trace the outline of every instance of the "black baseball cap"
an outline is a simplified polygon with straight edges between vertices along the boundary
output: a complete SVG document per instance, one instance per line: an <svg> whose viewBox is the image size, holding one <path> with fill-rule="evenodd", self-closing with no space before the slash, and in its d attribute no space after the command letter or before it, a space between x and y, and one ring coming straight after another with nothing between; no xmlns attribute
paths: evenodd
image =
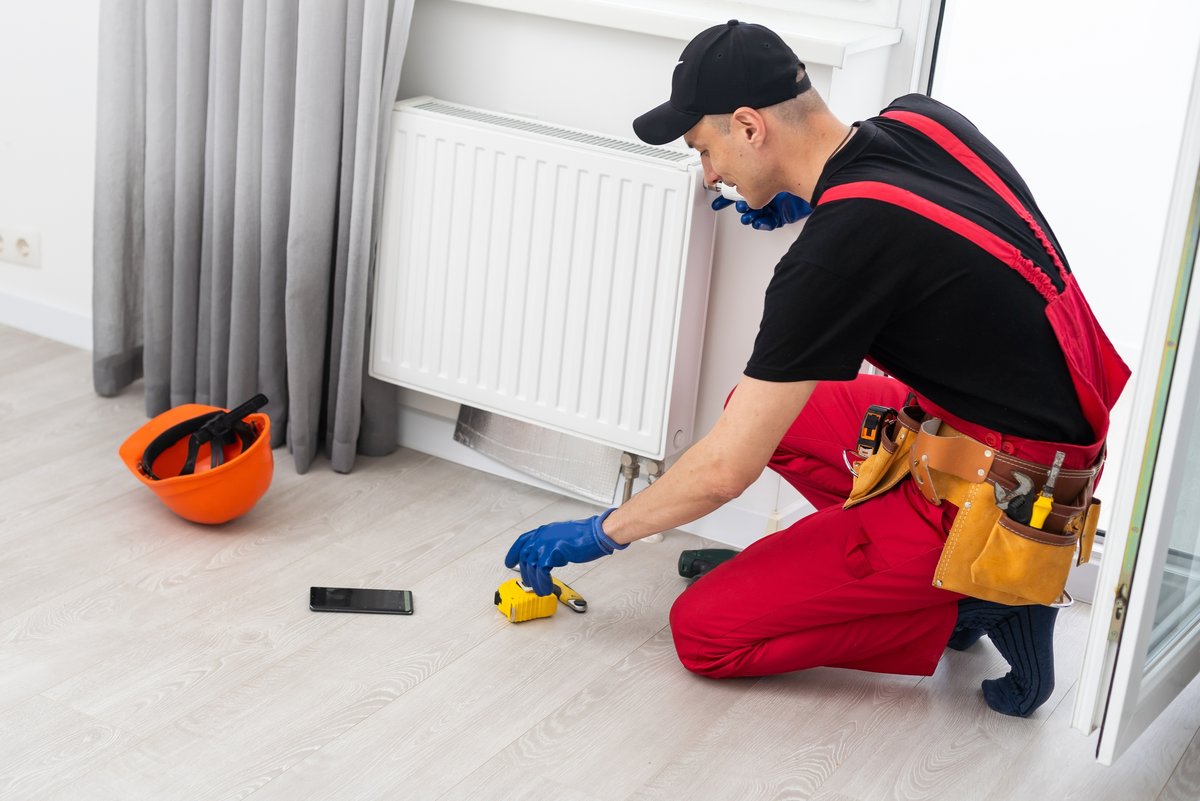
<svg viewBox="0 0 1200 801"><path fill-rule="evenodd" d="M684 49L674 70L670 100L635 119L632 126L638 137L649 144L660 145L675 140L689 130L706 114L729 114L740 107L763 108L794 98L811 86L807 75L797 84L797 72L804 67L790 47L774 32L760 25L732 20L701 32Z"/></svg>

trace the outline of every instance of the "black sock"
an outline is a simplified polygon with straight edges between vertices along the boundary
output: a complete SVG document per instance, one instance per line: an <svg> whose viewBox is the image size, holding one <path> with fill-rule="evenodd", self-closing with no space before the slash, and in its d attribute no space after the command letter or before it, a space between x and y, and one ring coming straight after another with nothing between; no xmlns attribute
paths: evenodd
<svg viewBox="0 0 1200 801"><path fill-rule="evenodd" d="M1053 632L1058 608L1037 605L1023 606L1009 606L972 598L960 600L958 621L948 647L962 646L958 650L969 646L985 632L1012 669L1002 678L982 681L982 688L985 700L992 709L1007 715L1027 716L1047 700L1054 689Z"/></svg>
<svg viewBox="0 0 1200 801"><path fill-rule="evenodd" d="M977 628L963 627L956 624L952 634L947 644L949 648L960 651L966 650L976 642L984 635L984 630Z"/></svg>

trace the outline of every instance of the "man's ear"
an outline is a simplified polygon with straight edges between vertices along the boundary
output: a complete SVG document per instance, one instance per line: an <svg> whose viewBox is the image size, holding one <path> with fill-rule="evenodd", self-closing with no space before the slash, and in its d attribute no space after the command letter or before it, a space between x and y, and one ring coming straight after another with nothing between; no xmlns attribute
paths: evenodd
<svg viewBox="0 0 1200 801"><path fill-rule="evenodd" d="M766 133L765 128L765 121L762 115L758 110L748 107L740 107L733 112L731 118L731 131L748 144L759 145L763 142Z"/></svg>

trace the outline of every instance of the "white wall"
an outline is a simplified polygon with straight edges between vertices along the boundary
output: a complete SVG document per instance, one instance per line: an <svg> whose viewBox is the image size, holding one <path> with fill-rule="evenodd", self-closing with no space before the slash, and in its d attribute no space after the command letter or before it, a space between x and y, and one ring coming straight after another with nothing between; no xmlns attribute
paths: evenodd
<svg viewBox="0 0 1200 801"><path fill-rule="evenodd" d="M962 111L1003 150L1025 178L1060 241L1078 281L1114 345L1134 371L1158 368L1156 352L1151 364L1141 365L1141 351L1190 92L1200 40L1200 4L1193 0L1077 0L1049 3L1038 0L1008 0L1002 4L972 0L947 0L932 95ZM1105 497L1109 497L1124 454L1132 392L1128 389L1114 411ZM1106 527L1110 504L1100 525Z"/></svg>
<svg viewBox="0 0 1200 801"><path fill-rule="evenodd" d="M0 321L85 348L91 348L92 239L99 4L88 0L58 0L54 2L0 1L0 228L40 234L41 264L39 270L0 261Z"/></svg>

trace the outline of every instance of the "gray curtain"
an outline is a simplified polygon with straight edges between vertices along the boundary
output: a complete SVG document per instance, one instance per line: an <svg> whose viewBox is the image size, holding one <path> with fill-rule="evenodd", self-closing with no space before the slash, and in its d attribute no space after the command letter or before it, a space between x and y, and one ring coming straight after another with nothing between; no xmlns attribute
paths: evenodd
<svg viewBox="0 0 1200 801"><path fill-rule="evenodd" d="M373 257L391 106L396 99L414 0L103 0L101 8L94 257L94 384L99 395L113 396L141 377L148 416L188 401L230 408L260 391L268 396L274 447L287 442L300 473L323 451L338 472L352 469L356 452L381 456L397 444L397 389L366 376L365 349Z"/></svg>

